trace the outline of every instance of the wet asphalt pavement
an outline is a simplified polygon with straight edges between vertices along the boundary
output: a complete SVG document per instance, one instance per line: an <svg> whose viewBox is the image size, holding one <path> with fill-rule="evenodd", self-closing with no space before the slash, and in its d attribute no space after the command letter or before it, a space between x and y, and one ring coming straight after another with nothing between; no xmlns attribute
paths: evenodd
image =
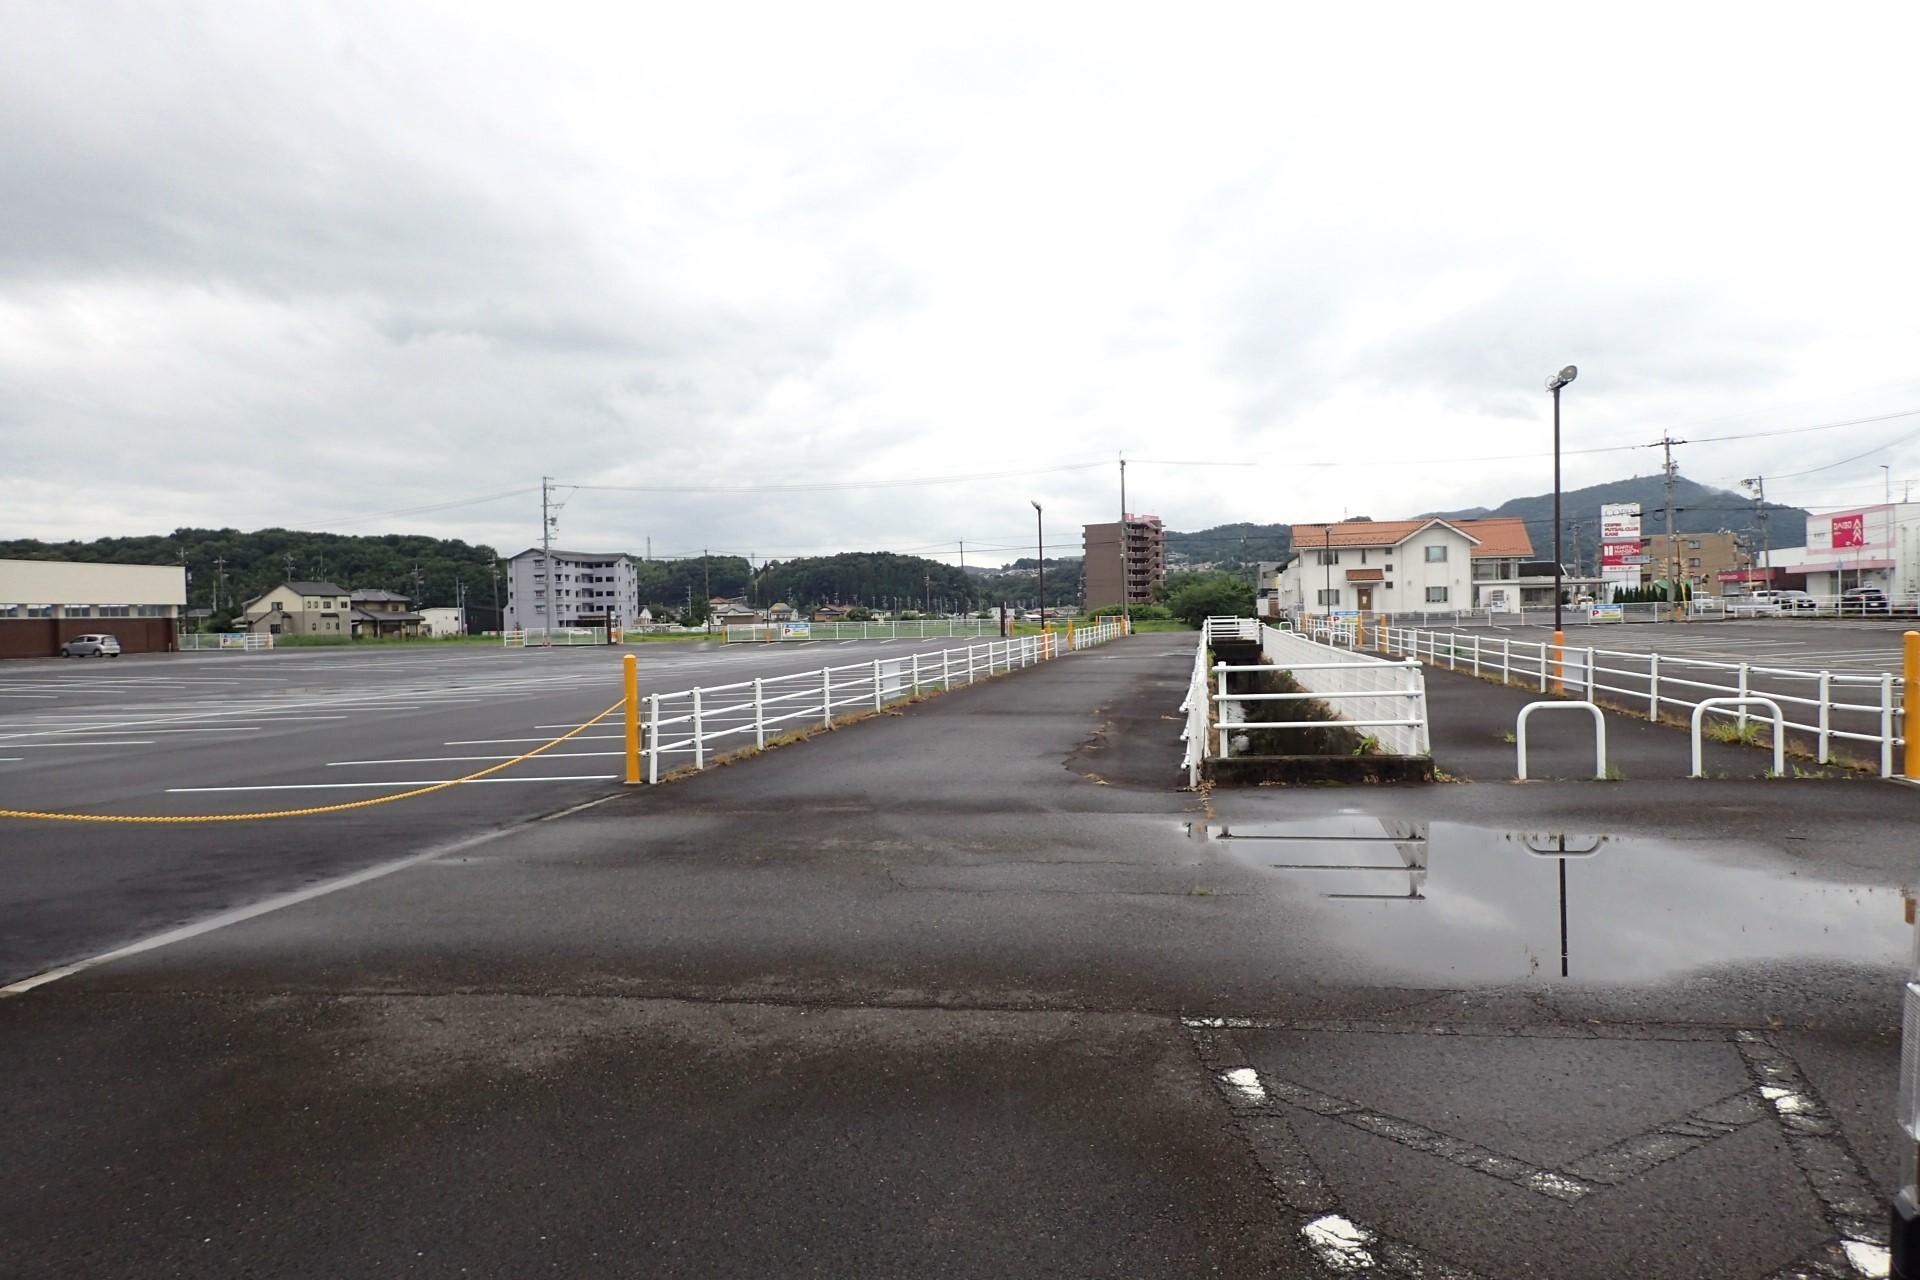
<svg viewBox="0 0 1920 1280"><path fill-rule="evenodd" d="M2 1275L913 1275L1602 1277L1844 1275L1869 1267L1899 1153L1891 1116L1912 865L1910 791L1870 780L1668 781L1649 767L1626 783L1496 783L1492 753L1475 781L1420 788L1182 790L1177 737L1192 637L1138 636L561 819L511 828L381 878L0 1000Z"/></svg>

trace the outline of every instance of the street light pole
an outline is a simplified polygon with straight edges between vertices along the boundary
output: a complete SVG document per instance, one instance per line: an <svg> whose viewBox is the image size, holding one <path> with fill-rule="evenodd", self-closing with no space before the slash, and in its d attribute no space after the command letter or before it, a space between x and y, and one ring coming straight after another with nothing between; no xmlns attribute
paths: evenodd
<svg viewBox="0 0 1920 1280"><path fill-rule="evenodd" d="M1322 608L1331 611L1332 605L1331 569L1332 565L1331 548L1331 524L1323 526L1323 553L1322 560L1325 571L1325 590L1323 594Z"/></svg>
<svg viewBox="0 0 1920 1280"><path fill-rule="evenodd" d="M1044 545L1043 512L1041 504L1036 500L1029 500L1036 512L1037 559L1040 606L1040 624L1043 634L1046 628L1046 607L1044 577Z"/></svg>
<svg viewBox="0 0 1920 1280"><path fill-rule="evenodd" d="M1547 380L1546 385L1553 397L1553 535L1555 682L1557 691L1562 689L1561 665L1564 639L1562 610L1563 606L1561 436L1560 408L1561 390L1577 377L1577 368L1571 364Z"/></svg>

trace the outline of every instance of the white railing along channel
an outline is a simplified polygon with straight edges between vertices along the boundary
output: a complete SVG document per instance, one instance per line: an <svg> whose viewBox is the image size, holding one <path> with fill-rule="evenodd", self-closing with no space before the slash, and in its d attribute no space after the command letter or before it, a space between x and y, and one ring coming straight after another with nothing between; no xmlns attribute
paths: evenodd
<svg viewBox="0 0 1920 1280"><path fill-rule="evenodd" d="M1193 786L1206 758L1231 758L1234 734L1279 729L1343 727L1374 730L1371 735L1394 755L1430 755L1430 736L1423 676L1419 663L1411 658L1396 662L1340 649L1255 620L1209 618L1197 645L1187 698L1182 708L1186 716L1184 763ZM1332 706L1340 718L1333 720L1248 721L1234 714L1246 704L1265 701L1318 701ZM1241 672L1290 674L1303 691L1283 693L1229 692L1228 675ZM1207 664L1211 640L1258 640L1267 661L1260 664ZM1357 704L1351 714L1342 709L1342 703Z"/></svg>
<svg viewBox="0 0 1920 1280"><path fill-rule="evenodd" d="M182 651L225 650L254 651L269 650L274 647L274 636L269 633L239 632L218 633L184 633L178 636L178 648Z"/></svg>
<svg viewBox="0 0 1920 1280"><path fill-rule="evenodd" d="M1688 712L1705 700L1722 697L1740 699L1763 693L1786 709L1784 727L1811 737L1819 763L1830 762L1834 741L1867 743L1877 747L1879 775L1893 776L1895 747L1902 746L1904 682L1894 674L1814 671L1747 663L1731 663L1571 644L1556 649L1551 640L1531 641L1394 625L1369 625L1362 632L1343 622L1338 631L1339 643L1390 656L1409 657L1506 683L1559 692L1593 701L1608 693L1621 705L1657 719L1663 711L1682 709ZM1708 710L1733 719L1744 734L1750 715L1746 702Z"/></svg>
<svg viewBox="0 0 1920 1280"><path fill-rule="evenodd" d="M922 694L969 686L981 679L1021 669L1117 638L1125 631L1118 622L1076 630L1070 648L1066 633L1054 631L1006 639L991 639L961 647L882 658L669 693L653 693L643 698L645 776L650 784L682 763L701 770L721 754L761 746L782 735L816 727L831 728L838 718L874 712Z"/></svg>

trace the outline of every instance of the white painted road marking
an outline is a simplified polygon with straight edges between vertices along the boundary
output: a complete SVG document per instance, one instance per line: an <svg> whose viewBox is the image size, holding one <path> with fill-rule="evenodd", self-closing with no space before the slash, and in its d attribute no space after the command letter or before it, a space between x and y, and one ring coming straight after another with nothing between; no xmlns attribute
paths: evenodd
<svg viewBox="0 0 1920 1280"><path fill-rule="evenodd" d="M519 755L461 755L463 756L359 760L328 762L327 767L387 765L412 763L491 761L519 759ZM603 757L617 757L625 755L624 751L595 751L591 752L549 752L541 754L540 759Z"/></svg>
<svg viewBox="0 0 1920 1280"><path fill-rule="evenodd" d="M271 897L255 904L214 915L202 921L166 931L98 955L52 969L0 988L0 997L17 996L57 980L111 961L140 954L390 875L423 862L455 853L511 834L516 828L506 828L457 841L299 890Z"/></svg>
<svg viewBox="0 0 1920 1280"><path fill-rule="evenodd" d="M168 788L170 794L306 790L310 789L401 788L455 784L462 785L595 781L611 781L619 779L619 774L503 778L396 780L364 782L253 785L237 786Z"/></svg>

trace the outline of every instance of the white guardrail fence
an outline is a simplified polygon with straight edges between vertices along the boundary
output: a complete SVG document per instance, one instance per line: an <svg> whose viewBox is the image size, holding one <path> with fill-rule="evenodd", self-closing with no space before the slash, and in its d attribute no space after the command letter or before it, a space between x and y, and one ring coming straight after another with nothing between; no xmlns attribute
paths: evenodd
<svg viewBox="0 0 1920 1280"><path fill-rule="evenodd" d="M1230 758L1234 735L1272 730L1342 726L1366 730L1388 754L1425 757L1431 753L1423 673L1416 659L1393 661L1307 637L1251 619L1208 618L1197 645L1184 711L1184 759L1190 785L1196 785L1207 758ZM1339 717L1336 721L1314 720L1248 721L1241 717L1246 704L1267 701L1318 701L1331 707ZM1229 692L1228 676L1240 672L1288 673L1302 691L1277 693ZM1208 664L1213 643L1232 640L1260 643L1264 664Z"/></svg>
<svg viewBox="0 0 1920 1280"><path fill-rule="evenodd" d="M1753 703L1738 701L1763 695L1782 707L1785 732L1801 735L1820 764L1832 761L1836 743L1864 743L1873 747L1880 776L1894 776L1896 748L1904 748L1905 680L1893 674L1808 670L1749 663L1730 663L1569 643L1556 650L1551 640L1531 641L1402 625L1334 619L1314 624L1334 644L1344 649L1410 658L1493 680L1610 705L1658 719L1665 713L1687 716L1703 702L1724 698L1733 701L1709 707L1707 714L1732 720L1740 737L1748 736Z"/></svg>
<svg viewBox="0 0 1920 1280"><path fill-rule="evenodd" d="M266 633L238 632L220 633L184 633L177 636L178 648L182 651L226 650L253 651L269 650L273 648L274 635Z"/></svg>
<svg viewBox="0 0 1920 1280"><path fill-rule="evenodd" d="M501 632L504 646L508 648L541 647L606 646L610 641L607 628L559 628L549 631L518 629Z"/></svg>
<svg viewBox="0 0 1920 1280"><path fill-rule="evenodd" d="M761 643L783 641L836 641L858 639L947 638L998 636L1000 632L998 621L982 619L927 619L904 621L836 622L788 622L730 625L725 628L724 640L728 643Z"/></svg>
<svg viewBox="0 0 1920 1280"><path fill-rule="evenodd" d="M723 755L810 728L832 728L837 719L877 711L923 694L970 686L983 678L1008 673L1116 639L1127 631L1117 618L1091 626L1006 639L990 639L965 646L824 667L809 671L645 696L636 709L636 720L644 720L644 737L629 746L629 780L636 781L642 759L648 784L681 765L701 769Z"/></svg>

